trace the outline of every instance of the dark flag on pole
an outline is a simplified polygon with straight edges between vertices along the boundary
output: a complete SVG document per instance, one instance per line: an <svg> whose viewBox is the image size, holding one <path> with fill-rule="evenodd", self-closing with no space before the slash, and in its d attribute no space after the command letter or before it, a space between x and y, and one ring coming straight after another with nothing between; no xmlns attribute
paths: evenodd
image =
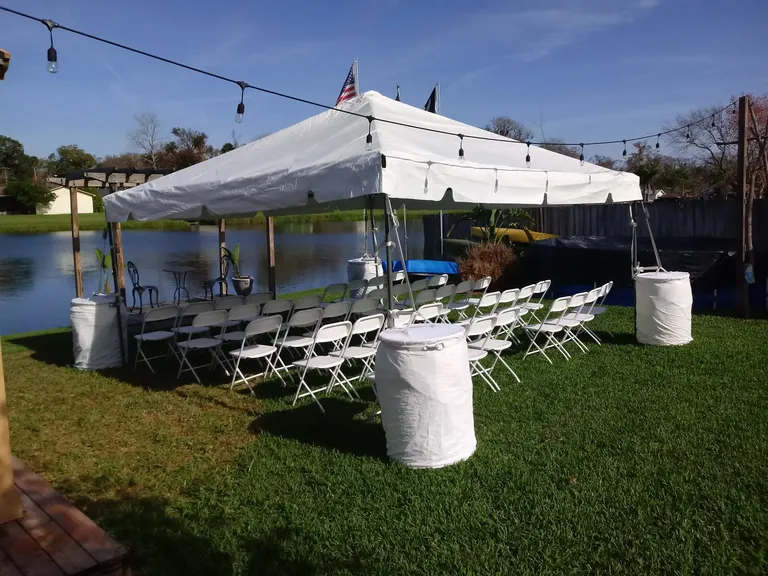
<svg viewBox="0 0 768 576"><path fill-rule="evenodd" d="M429 98L424 106L424 110L434 113L437 113L437 101L438 97L437 86L436 86L431 93Z"/></svg>
<svg viewBox="0 0 768 576"><path fill-rule="evenodd" d="M397 85L397 94L395 100L399 102L401 101L400 90L400 85Z"/></svg>

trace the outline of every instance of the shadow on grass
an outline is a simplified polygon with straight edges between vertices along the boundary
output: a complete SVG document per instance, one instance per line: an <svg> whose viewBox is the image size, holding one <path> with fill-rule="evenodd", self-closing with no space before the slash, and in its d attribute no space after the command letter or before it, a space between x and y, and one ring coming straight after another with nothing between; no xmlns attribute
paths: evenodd
<svg viewBox="0 0 768 576"><path fill-rule="evenodd" d="M385 435L381 425L368 419L371 408L371 404L330 397L319 397L326 413L321 412L317 405L310 399L303 399L304 404L284 410L264 414L256 418L249 427L250 431L255 434L268 434L314 446L358 456L366 456L387 461Z"/></svg>
<svg viewBox="0 0 768 576"><path fill-rule="evenodd" d="M74 361L73 354L73 344L71 331L67 331L55 332L16 337L12 336L8 337L8 341L13 345L25 348L31 351L33 360L61 367L68 366L72 366Z"/></svg>

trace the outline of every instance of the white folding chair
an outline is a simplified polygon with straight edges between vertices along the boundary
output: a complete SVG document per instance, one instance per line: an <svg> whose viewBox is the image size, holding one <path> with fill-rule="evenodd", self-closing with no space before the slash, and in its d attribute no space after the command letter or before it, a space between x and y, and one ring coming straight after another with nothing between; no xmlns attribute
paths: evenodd
<svg viewBox="0 0 768 576"><path fill-rule="evenodd" d="M368 288L376 289L379 288L386 287L388 281L386 275L382 275L374 277L368 280Z"/></svg>
<svg viewBox="0 0 768 576"><path fill-rule="evenodd" d="M377 309L378 301L372 298L365 298L363 299L355 300L351 306L348 319L352 321L356 320L359 317L371 315L377 313Z"/></svg>
<svg viewBox="0 0 768 576"><path fill-rule="evenodd" d="M457 286L454 284L447 284L442 286L436 290L435 301L443 304L440 317L439 316L438 321L446 321L447 315L445 312L445 308L447 304L453 301Z"/></svg>
<svg viewBox="0 0 768 576"><path fill-rule="evenodd" d="M547 292L548 292L551 285L551 280L546 280L535 283L531 296L521 307L528 311L536 322L540 322L540 320L536 314L536 312L541 310L544 308L543 299ZM539 299L535 299L537 295Z"/></svg>
<svg viewBox="0 0 768 576"><path fill-rule="evenodd" d="M397 309L414 308L418 308L426 304L435 302L437 298L437 290L433 289L424 289L416 294L414 297L414 303L411 302L410 297L401 303L396 303L395 305Z"/></svg>
<svg viewBox="0 0 768 576"><path fill-rule="evenodd" d="M173 331L177 333L185 333L183 329L189 328L193 318L202 313L214 310L214 302L210 301L206 301L202 302L196 302L190 303L180 308L179 314L175 325Z"/></svg>
<svg viewBox="0 0 768 576"><path fill-rule="evenodd" d="M302 310L295 312L288 323L284 323L281 328L283 335L280 339L280 344L275 363L277 370L288 372L291 368L282 360L282 352L286 351L293 355L303 352L305 353L311 348L315 334L322 320L323 312L319 307L317 308ZM290 335L291 329L303 329L306 334L300 335Z"/></svg>
<svg viewBox="0 0 768 576"><path fill-rule="evenodd" d="M448 323L448 315L454 311L458 313L460 319L466 318L465 310L470 306L469 299L471 296L475 282L472 280L467 280L459 283L455 288L453 297L449 301L443 308L442 320Z"/></svg>
<svg viewBox="0 0 768 576"><path fill-rule="evenodd" d="M448 274L441 274L430 277L428 283L428 288L432 288L436 289L446 285L448 281Z"/></svg>
<svg viewBox="0 0 768 576"><path fill-rule="evenodd" d="M269 291L265 291L251 294L245 297L245 304L257 304L262 305L270 301L275 299L273 293Z"/></svg>
<svg viewBox="0 0 768 576"><path fill-rule="evenodd" d="M469 348L486 351L494 355L495 359L489 370L491 374L499 360L519 384L520 380L518 376L502 357L502 353L509 349L513 344L504 337L507 335L506 328L514 324L519 316L519 310L510 308L497 313L493 331L488 337L473 341L468 342Z"/></svg>
<svg viewBox="0 0 768 576"><path fill-rule="evenodd" d="M563 346L568 342L573 341L581 351L585 353L589 350L587 347L578 337L578 333L581 327L586 323L594 319L593 315L583 311L588 305L588 301L591 297L591 304L593 304L597 298L598 290L593 290L594 294L585 292L576 294L572 296L568 306L568 310L564 313L561 322L564 328L564 334L561 340Z"/></svg>
<svg viewBox="0 0 768 576"><path fill-rule="evenodd" d="M180 341L176 345L181 354L179 370L177 374L177 380L184 371L191 371L199 384L202 384L196 370L208 366L210 370L218 363L229 377L229 371L226 365L227 359L222 359L220 352L222 341L215 337L217 331L220 335L225 329L229 312L225 310L203 312L193 319L192 327L207 328L212 334L198 338L193 338L194 334L189 332L187 340ZM205 365L193 366L190 362L188 356L191 351L202 351L207 350L211 357L211 361Z"/></svg>
<svg viewBox="0 0 768 576"><path fill-rule="evenodd" d="M325 304L333 302L340 302L346 297L348 285L345 283L335 283L327 286L321 296L321 303Z"/></svg>
<svg viewBox="0 0 768 576"><path fill-rule="evenodd" d="M218 299L214 302L214 310L230 310L236 307L241 306L245 304L245 298L241 296L231 295L227 295L229 296L224 296Z"/></svg>
<svg viewBox="0 0 768 576"><path fill-rule="evenodd" d="M515 288L509 289L502 292L497 306L496 311L499 311L505 308L515 307L517 303L521 289Z"/></svg>
<svg viewBox="0 0 768 576"><path fill-rule="evenodd" d="M363 341L358 345L352 345L351 341L344 349L330 352L330 356L340 356L347 362L361 361L362 365L362 370L356 378L344 381L351 385L353 380L360 381L373 371L379 335L384 325L385 319L384 314L376 314L359 318L352 326L351 337L359 336Z"/></svg>
<svg viewBox="0 0 768 576"><path fill-rule="evenodd" d="M243 324L255 320L260 317L260 304L248 304L231 309L228 313L228 317L225 329L234 328L241 328ZM216 337L225 342L240 341L243 336L243 329L229 332L226 331Z"/></svg>
<svg viewBox="0 0 768 576"><path fill-rule="evenodd" d="M155 329L160 322L176 321L180 310L177 307L153 308L146 313L145 312L142 323L141 332L135 336L137 347L136 355L133 368L135 371L140 360L146 363L152 373L156 373L151 364L150 360L156 359L169 356L168 351L172 350L174 334L172 330L165 330ZM147 357L142 348L143 344L151 342L164 342L169 348L162 354L155 356Z"/></svg>
<svg viewBox="0 0 768 576"><path fill-rule="evenodd" d="M485 315L492 315L495 311L501 297L501 293L497 291L496 292L486 293L476 302L474 311L472 317L472 319ZM458 322L463 325L466 321L466 320Z"/></svg>
<svg viewBox="0 0 768 576"><path fill-rule="evenodd" d="M371 291L367 294L366 298L374 300L379 305L384 305L388 297L387 288L379 288Z"/></svg>
<svg viewBox="0 0 768 576"><path fill-rule="evenodd" d="M439 320L443 304L439 302L432 302L419 306L416 310L414 321L418 322L433 323Z"/></svg>
<svg viewBox="0 0 768 576"><path fill-rule="evenodd" d="M245 383L253 395L253 390L249 381L272 372L276 373L281 382L285 385L281 375L275 369L273 358L277 350L277 346L282 319L278 314L249 322L242 334L240 347L228 353L234 360L233 378L230 389L236 384ZM265 370L257 375L246 376L240 367L242 360L263 360L266 364ZM274 334L271 344L251 344L258 336Z"/></svg>
<svg viewBox="0 0 768 576"><path fill-rule="evenodd" d="M420 279L410 283L411 292L415 294L430 287L429 284L431 279Z"/></svg>
<svg viewBox="0 0 768 576"><path fill-rule="evenodd" d="M321 304L321 295L309 295L298 298L294 303L292 315L296 314L296 312L309 309L320 308Z"/></svg>
<svg viewBox="0 0 768 576"><path fill-rule="evenodd" d="M585 332L589 336L600 346L601 342L598 336L586 325L594 320L595 316L593 312L597 303L604 291L605 286L601 286L589 292L583 306L574 313L573 317L581 322L576 332L577 338L581 332ZM566 316L571 317L571 313Z"/></svg>
<svg viewBox="0 0 768 576"><path fill-rule="evenodd" d="M482 343L489 340L494 328L496 320L495 316L483 316L478 318L475 318L465 325L466 337L468 341L468 357L470 366L470 371L472 378L479 376L486 382L493 391L499 391L500 388L492 376L490 369L483 366L482 362L488 355L488 351L483 349L482 345L475 347L469 347L469 345L477 342Z"/></svg>
<svg viewBox="0 0 768 576"><path fill-rule="evenodd" d="M545 350L555 347L568 361L570 355L557 339L556 335L563 331L564 327L561 323L563 315L567 311L571 296L556 298L544 319L544 321L533 324L526 324L522 326L530 340L530 344L524 356L524 359L533 354L540 353L552 364L551 360ZM537 339L543 335L545 339L543 347L537 343Z"/></svg>
<svg viewBox="0 0 768 576"><path fill-rule="evenodd" d="M323 391L329 394L336 385L340 385L351 399L359 396L353 386L347 387L347 379L342 372L341 368L345 361L342 355L337 356L317 354L320 350L319 345L329 344L335 349L346 348L352 328L352 324L347 321L319 327L315 334L305 358L293 362L293 366L300 370L299 385L293 402L294 406L300 397L311 396L323 412L325 411L316 394ZM329 383L325 387L312 389L305 380L308 370L315 370L320 371L325 370L331 373Z"/></svg>
<svg viewBox="0 0 768 576"><path fill-rule="evenodd" d="M394 310L390 312L392 318L393 324L392 328L404 328L411 325L415 321L417 314L413 309L405 309L403 310Z"/></svg>
<svg viewBox="0 0 768 576"><path fill-rule="evenodd" d="M267 302L262 306L261 313L262 316L280 315L285 319L285 317L289 316L293 308L293 301L289 299L282 299L280 300L271 300Z"/></svg>
<svg viewBox="0 0 768 576"><path fill-rule="evenodd" d="M516 342L519 343L518 337L513 333L521 317L529 311L517 306L521 290L517 288L513 288L502 292L495 311L498 315L504 309L514 308L518 310L518 314L514 315L515 321L504 325L503 336ZM499 335L501 327L497 326L496 334Z"/></svg>
<svg viewBox="0 0 768 576"><path fill-rule="evenodd" d="M408 287L408 283L401 283L403 284L392 285L392 296L396 306L403 303L401 302L407 301L409 297L409 293L417 293ZM385 294L386 292L386 288L384 288Z"/></svg>
<svg viewBox="0 0 768 576"><path fill-rule="evenodd" d="M479 295L469 297L468 301L470 305L476 306L481 299L486 293L490 285L491 281L491 277L484 277L474 282L473 288L473 293L479 293Z"/></svg>
<svg viewBox="0 0 768 576"><path fill-rule="evenodd" d="M347 320L349 316L352 307L352 303L345 301L329 303L323 310L323 316L322 321L326 324L334 323Z"/></svg>
<svg viewBox="0 0 768 576"><path fill-rule="evenodd" d="M353 301L357 299L365 298L368 291L369 283L368 279L358 279L360 280L355 280L348 283L347 293L349 294L348 300L352 300Z"/></svg>

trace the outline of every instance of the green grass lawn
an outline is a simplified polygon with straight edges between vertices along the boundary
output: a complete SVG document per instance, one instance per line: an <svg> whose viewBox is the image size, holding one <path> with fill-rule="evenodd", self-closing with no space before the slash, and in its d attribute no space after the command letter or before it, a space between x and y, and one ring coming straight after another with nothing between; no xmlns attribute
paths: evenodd
<svg viewBox="0 0 768 576"><path fill-rule="evenodd" d="M503 391L494 394L484 383L475 384L474 403L478 450L468 461L440 470L411 470L387 460L381 424L369 421L371 391L360 389L367 402L351 402L341 395L324 399L325 416L308 399L293 408L287 390L273 383L259 384L256 397L212 385L178 384L172 377L141 372L79 373L65 365L72 361L69 331L9 337L3 341L13 451L130 549L139 574L410 574L765 573L768 567L768 321L695 316L693 344L678 348L641 347L633 343L631 309L613 309L598 321L616 337L567 362L558 357L552 367L541 356L522 360L519 351L511 359L523 381L519 385L497 371Z"/></svg>
<svg viewBox="0 0 768 576"><path fill-rule="evenodd" d="M18 215L4 216L0 215L0 233L22 234L27 233L39 233L71 230L70 215ZM363 210L352 210L350 211L335 211L318 214L304 214L281 216L275 218L276 223L308 223L326 221L363 221ZM131 221L123 223L123 229L142 229L189 230L191 226L187 221L160 220L144 222ZM104 213L79 214L79 222L81 230L102 230L105 226ZM263 225L265 221L264 215L260 213L252 218L238 218L226 220L227 226L233 228L246 228ZM412 210L407 213L408 219L420 219L423 215L437 213L433 211L420 211ZM380 211L375 211L377 220L381 221L384 214ZM216 222L203 222L211 225Z"/></svg>

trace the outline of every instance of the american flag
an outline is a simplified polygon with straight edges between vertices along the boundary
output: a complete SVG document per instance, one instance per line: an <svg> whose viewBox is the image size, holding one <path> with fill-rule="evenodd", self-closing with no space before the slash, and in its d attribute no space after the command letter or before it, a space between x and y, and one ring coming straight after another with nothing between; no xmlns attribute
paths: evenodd
<svg viewBox="0 0 768 576"><path fill-rule="evenodd" d="M337 105L356 96L357 95L356 86L356 77L355 62L350 69L337 100L336 105Z"/></svg>

